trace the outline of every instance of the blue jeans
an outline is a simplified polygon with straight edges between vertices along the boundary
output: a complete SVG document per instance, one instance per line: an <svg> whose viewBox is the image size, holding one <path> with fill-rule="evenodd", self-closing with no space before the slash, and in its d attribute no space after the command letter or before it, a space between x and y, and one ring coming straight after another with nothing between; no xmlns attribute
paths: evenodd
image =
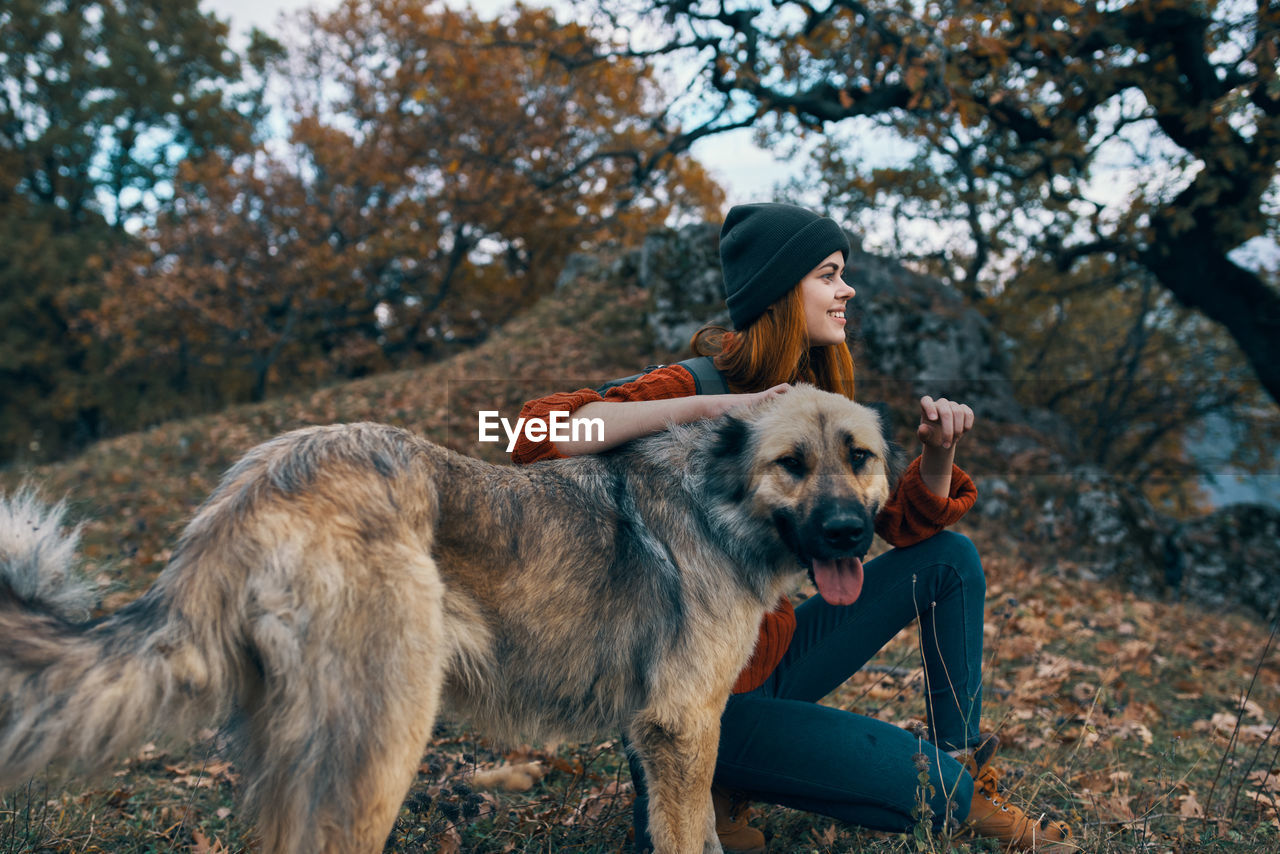
<svg viewBox="0 0 1280 854"><path fill-rule="evenodd" d="M831 606L817 595L797 607L797 631L782 661L762 687L731 697L724 712L715 781L759 800L814 812L873 829L899 831L912 827L920 786L914 755L924 754L933 794L929 799L937 823L947 814L947 797L952 801L951 815L963 821L972 798L973 780L946 751L976 745L979 732L985 577L974 544L960 534L943 532L917 545L892 550L865 564L864 590L851 606ZM918 616L925 679L925 708L932 744L897 726L856 713L820 705L816 702L839 686Z"/></svg>

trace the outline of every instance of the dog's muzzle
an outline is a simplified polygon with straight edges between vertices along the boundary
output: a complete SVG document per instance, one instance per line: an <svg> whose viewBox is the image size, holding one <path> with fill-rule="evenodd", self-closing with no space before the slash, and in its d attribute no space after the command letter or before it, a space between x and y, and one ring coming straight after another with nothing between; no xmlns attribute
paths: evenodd
<svg viewBox="0 0 1280 854"><path fill-rule="evenodd" d="M800 524L793 518L782 516L775 519L779 533L805 567L823 599L833 605L850 605L860 596L864 577L862 559L870 548L874 534L873 521L867 509L855 501L833 501L823 503Z"/></svg>

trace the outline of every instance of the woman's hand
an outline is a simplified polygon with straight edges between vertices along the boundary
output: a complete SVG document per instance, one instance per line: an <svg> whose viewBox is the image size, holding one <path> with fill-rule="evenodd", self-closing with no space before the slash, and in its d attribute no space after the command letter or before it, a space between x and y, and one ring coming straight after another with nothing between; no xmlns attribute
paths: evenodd
<svg viewBox="0 0 1280 854"><path fill-rule="evenodd" d="M924 447L921 457L920 474L929 490L940 497L949 497L956 444L961 437L974 427L974 413L970 407L944 398L936 400L928 396L920 398L921 420L916 433Z"/></svg>
<svg viewBox="0 0 1280 854"><path fill-rule="evenodd" d="M714 395L703 397L707 409L705 417L714 417L728 412L753 406L761 402L786 393L793 387L787 383L782 383L756 393Z"/></svg>
<svg viewBox="0 0 1280 854"><path fill-rule="evenodd" d="M942 398L935 400L928 396L920 398L921 420L916 433L924 446L945 449L953 449L953 445L967 432L974 427L974 413L969 406Z"/></svg>

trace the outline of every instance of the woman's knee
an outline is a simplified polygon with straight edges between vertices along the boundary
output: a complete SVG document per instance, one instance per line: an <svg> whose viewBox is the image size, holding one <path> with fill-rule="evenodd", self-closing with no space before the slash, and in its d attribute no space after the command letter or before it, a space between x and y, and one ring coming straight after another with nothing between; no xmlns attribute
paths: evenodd
<svg viewBox="0 0 1280 854"><path fill-rule="evenodd" d="M942 531L919 545L930 548L930 563L943 571L945 575L953 577L958 580L965 590L985 595L986 586L984 569L976 546L968 536L951 531Z"/></svg>

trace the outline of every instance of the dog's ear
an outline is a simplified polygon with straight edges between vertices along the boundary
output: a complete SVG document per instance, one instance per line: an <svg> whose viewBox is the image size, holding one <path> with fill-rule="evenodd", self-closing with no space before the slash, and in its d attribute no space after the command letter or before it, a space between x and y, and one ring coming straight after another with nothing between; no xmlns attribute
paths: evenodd
<svg viewBox="0 0 1280 854"><path fill-rule="evenodd" d="M898 482L906 470L908 465L907 455L903 447L894 441L886 439L886 463L888 470L890 492L896 488Z"/></svg>
<svg viewBox="0 0 1280 854"><path fill-rule="evenodd" d="M887 403L881 401L867 402L857 401L862 405L873 410L877 415L881 431L886 441L892 441L892 411Z"/></svg>
<svg viewBox="0 0 1280 854"><path fill-rule="evenodd" d="M731 415L721 417L715 428L709 448L711 460L707 470L706 486L712 495L734 503L742 501L748 492L745 476L746 466L738 464L738 460L747 452L750 435L750 426L741 418Z"/></svg>
<svg viewBox="0 0 1280 854"><path fill-rule="evenodd" d="M712 455L719 459L729 459L738 457L746 448L750 431L748 424L743 420L733 415L724 415L717 426L711 449Z"/></svg>

